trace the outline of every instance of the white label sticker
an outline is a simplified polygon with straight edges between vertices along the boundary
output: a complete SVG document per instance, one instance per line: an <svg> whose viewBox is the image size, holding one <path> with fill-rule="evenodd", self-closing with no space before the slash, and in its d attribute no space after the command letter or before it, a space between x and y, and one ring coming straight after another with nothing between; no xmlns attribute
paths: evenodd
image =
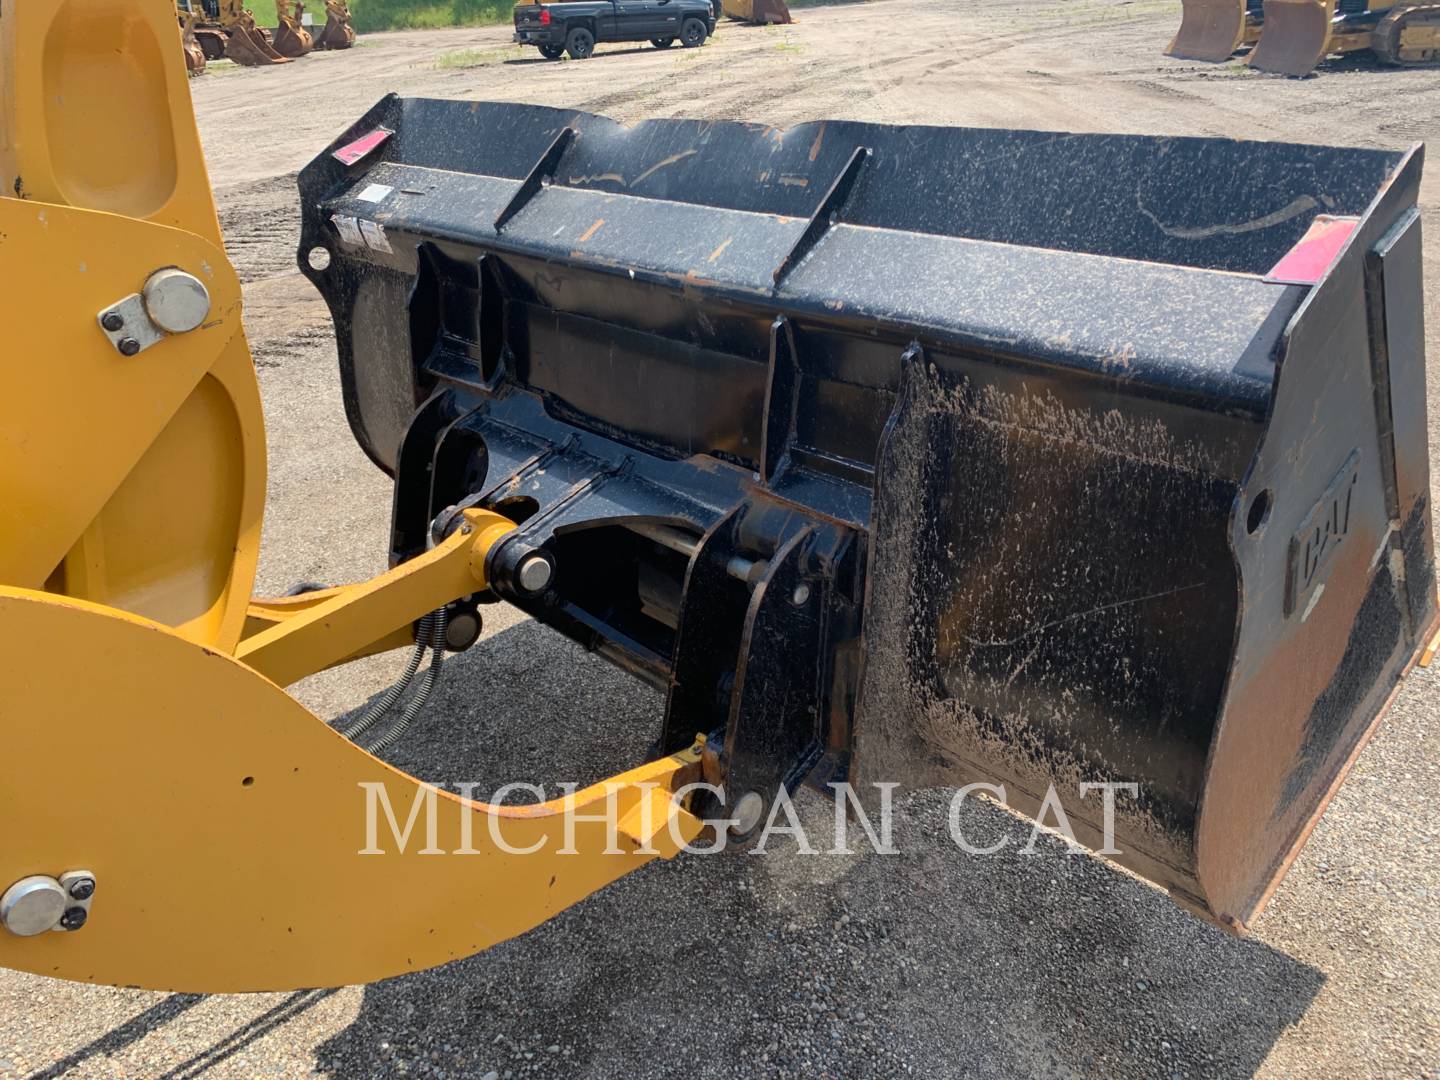
<svg viewBox="0 0 1440 1080"><path fill-rule="evenodd" d="M332 216L331 220L335 227L341 240L346 246L363 247L365 242L355 217L336 214Z"/></svg>
<svg viewBox="0 0 1440 1080"><path fill-rule="evenodd" d="M364 188L357 196L359 200L371 203L380 203L393 191L392 187L383 184L371 183Z"/></svg>
<svg viewBox="0 0 1440 1080"><path fill-rule="evenodd" d="M383 226L376 222L364 219L359 219L359 228L366 245L374 251L389 254L394 252L387 239Z"/></svg>

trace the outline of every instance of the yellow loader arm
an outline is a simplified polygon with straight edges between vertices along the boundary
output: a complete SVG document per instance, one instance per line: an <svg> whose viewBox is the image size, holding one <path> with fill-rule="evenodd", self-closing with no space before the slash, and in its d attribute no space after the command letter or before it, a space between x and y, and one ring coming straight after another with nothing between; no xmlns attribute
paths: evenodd
<svg viewBox="0 0 1440 1080"><path fill-rule="evenodd" d="M430 551L368 582L298 602L251 602L264 494L264 434L257 386L241 319L241 288L224 254L190 104L173 8L125 0L91 13L55 0L35 0L0 12L0 247L6 259L0 306L7 342L0 407L0 815L0 965L68 979L189 991L273 990L368 981L444 962L517 935L651 859L671 856L702 829L674 792L699 773L699 744L554 803L494 807L442 792L386 765L312 715L280 688L310 672L407 640L417 618L488 586L487 557L515 526L491 511L457 512ZM403 854L398 839L413 810L415 823Z"/></svg>

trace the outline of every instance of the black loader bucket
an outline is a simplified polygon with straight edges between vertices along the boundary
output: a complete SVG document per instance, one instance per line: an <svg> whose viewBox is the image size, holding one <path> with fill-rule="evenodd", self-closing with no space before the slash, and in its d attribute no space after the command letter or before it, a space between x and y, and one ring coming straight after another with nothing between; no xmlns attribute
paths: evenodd
<svg viewBox="0 0 1440 1080"><path fill-rule="evenodd" d="M496 572L500 595L667 693L661 749L713 735L705 776L723 785L729 805L809 782L1003 785L1008 803L1033 815L1051 790L1085 844L1103 845L1103 783L1136 785L1117 799L1111 857L1165 887L1182 903L1237 930L1257 914L1437 622L1426 434L1418 189L1422 154L1202 139L823 123L788 128L671 119L633 124L532 106L386 98L302 172L302 268L327 299L337 328L346 406L358 442L395 481L393 559L424 551L433 521L464 505L495 507L521 524L491 559L509 565L543 551L556 569L534 593Z"/></svg>

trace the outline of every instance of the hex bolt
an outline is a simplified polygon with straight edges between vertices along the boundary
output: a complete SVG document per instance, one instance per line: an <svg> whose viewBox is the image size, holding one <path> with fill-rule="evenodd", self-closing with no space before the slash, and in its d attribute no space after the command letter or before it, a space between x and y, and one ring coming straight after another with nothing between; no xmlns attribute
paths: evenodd
<svg viewBox="0 0 1440 1080"><path fill-rule="evenodd" d="M108 311L102 317L101 324L104 329L109 332L116 332L122 329L124 325L124 320L118 311Z"/></svg>
<svg viewBox="0 0 1440 1080"><path fill-rule="evenodd" d="M96 883L92 878L81 878L69 883L69 896L76 901L83 901L88 899L94 894Z"/></svg>
<svg viewBox="0 0 1440 1080"><path fill-rule="evenodd" d="M141 349L140 343L134 338L127 337L121 339L118 343L117 347L119 352L126 357L130 357L136 355Z"/></svg>
<svg viewBox="0 0 1440 1080"><path fill-rule="evenodd" d="M802 606L808 602L811 590L808 584L802 582L796 586L792 594L791 598L792 604L798 607Z"/></svg>
<svg viewBox="0 0 1440 1080"><path fill-rule="evenodd" d="M68 931L74 931L79 929L87 922L88 914L85 908L77 906L66 910L60 920L59 924L62 929Z"/></svg>

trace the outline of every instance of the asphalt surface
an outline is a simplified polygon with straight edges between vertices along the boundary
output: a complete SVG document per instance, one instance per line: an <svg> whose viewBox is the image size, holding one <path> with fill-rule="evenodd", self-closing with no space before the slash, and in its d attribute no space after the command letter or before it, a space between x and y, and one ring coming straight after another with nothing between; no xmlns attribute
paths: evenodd
<svg viewBox="0 0 1440 1080"><path fill-rule="evenodd" d="M1185 914L1145 883L1044 837L1033 857L1018 853L1029 828L996 807L967 803L960 823L976 844L1007 832L1014 840L1001 856L970 857L947 838L948 790L907 793L897 804L894 855L797 856L783 839L764 857L683 858L638 872L521 938L447 967L364 987L244 996L191 996L74 985L0 971L0 1077L372 1076L495 1077L837 1076L1040 1077L1440 1077L1440 716L1434 673L1414 674L1251 936L1241 941ZM348 54L316 55L276 71L212 71L192 89L231 255L246 282L246 317L267 410L271 479L259 593L280 591L301 580L350 581L384 569L389 483L358 451L344 423L325 308L294 270L295 170L385 91L577 106L618 116L689 115L784 123L826 117L1083 130L1191 133L1399 147L1440 129L1440 76L1346 60L1305 81L1161 59L1179 7L1168 2L884 2L802 10L790 29L729 27L700 51L605 48L590 62L546 64L511 48L504 28L374 35ZM430 780L479 782L593 780L639 761L653 739L662 704L657 695L513 611L491 609L483 642L451 662L435 701L391 759ZM358 708L386 686L402 662L392 654L318 676L298 687L300 700L327 719ZM808 793L799 802L816 835L829 835L830 807ZM1440 300L1426 289L1429 356L1440 356ZM1421 197L1431 223L1440 188L1433 170ZM1425 246L1433 280L1440 251L1433 228ZM203 951L204 941L164 946Z"/></svg>

